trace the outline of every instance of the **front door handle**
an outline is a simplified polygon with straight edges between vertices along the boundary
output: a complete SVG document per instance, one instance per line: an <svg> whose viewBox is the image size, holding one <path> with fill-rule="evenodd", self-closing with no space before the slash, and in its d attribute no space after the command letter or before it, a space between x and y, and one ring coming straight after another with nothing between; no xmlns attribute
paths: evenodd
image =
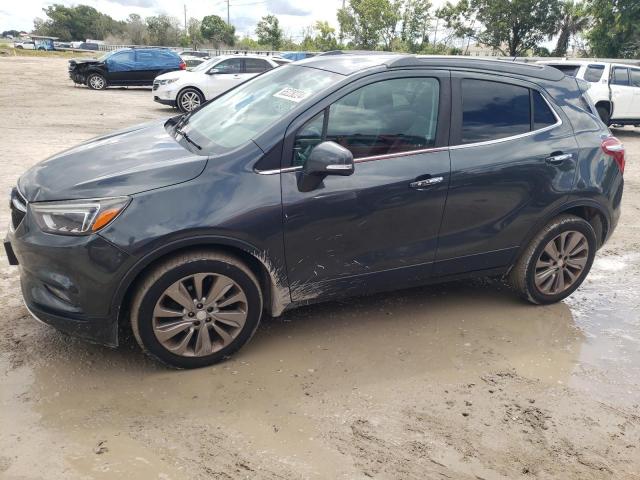
<svg viewBox="0 0 640 480"><path fill-rule="evenodd" d="M409 184L410 188L421 189L429 187L433 185L441 183L445 179L441 176L437 177L433 177L414 181Z"/></svg>
<svg viewBox="0 0 640 480"><path fill-rule="evenodd" d="M552 155L545 158L545 160L548 164L557 165L561 164L562 163L567 160L569 160L573 158L573 154L569 153L566 154L560 153L556 154L552 154Z"/></svg>

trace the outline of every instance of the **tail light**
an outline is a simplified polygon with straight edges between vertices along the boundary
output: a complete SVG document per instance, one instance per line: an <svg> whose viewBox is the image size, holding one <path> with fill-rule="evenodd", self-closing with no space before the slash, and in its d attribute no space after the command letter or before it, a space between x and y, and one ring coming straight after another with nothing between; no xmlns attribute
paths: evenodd
<svg viewBox="0 0 640 480"><path fill-rule="evenodd" d="M606 155L612 157L618 166L621 173L624 173L625 165L625 146L615 137L611 136L604 139L601 144L601 148Z"/></svg>
<svg viewBox="0 0 640 480"><path fill-rule="evenodd" d="M179 69L182 70L186 70L186 63L183 61L181 61L179 65Z"/></svg>

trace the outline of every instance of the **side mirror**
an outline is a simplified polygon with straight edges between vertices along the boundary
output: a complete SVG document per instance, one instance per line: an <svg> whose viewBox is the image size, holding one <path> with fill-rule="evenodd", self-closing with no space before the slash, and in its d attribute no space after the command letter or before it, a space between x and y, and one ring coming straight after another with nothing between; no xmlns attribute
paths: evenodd
<svg viewBox="0 0 640 480"><path fill-rule="evenodd" d="M208 76L209 75L211 75L219 73L219 70L216 68L212 68L207 71Z"/></svg>
<svg viewBox="0 0 640 480"><path fill-rule="evenodd" d="M300 191L311 191L318 187L326 176L331 175L348 176L354 174L354 165L352 153L347 149L331 141L325 141L313 148L299 178L298 184Z"/></svg>

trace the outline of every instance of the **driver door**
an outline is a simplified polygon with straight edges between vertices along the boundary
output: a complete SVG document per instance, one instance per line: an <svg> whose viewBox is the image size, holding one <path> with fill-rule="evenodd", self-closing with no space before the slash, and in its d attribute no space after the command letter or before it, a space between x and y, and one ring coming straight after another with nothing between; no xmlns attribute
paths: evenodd
<svg viewBox="0 0 640 480"><path fill-rule="evenodd" d="M215 97L238 85L244 81L243 74L243 64L244 62L242 58L232 58L223 60L212 67L207 73L207 81L205 87L205 95L207 100Z"/></svg>
<svg viewBox="0 0 640 480"><path fill-rule="evenodd" d="M286 136L281 177L286 259L292 299L299 301L392 289L421 283L430 276L435 255L439 228L447 193L450 169L449 151L446 147L449 128L450 82L448 73L440 71L383 74L361 80L337 92L292 124ZM353 153L355 169L351 176L328 176L312 191L300 191L299 182L311 150L322 141L334 141Z"/></svg>

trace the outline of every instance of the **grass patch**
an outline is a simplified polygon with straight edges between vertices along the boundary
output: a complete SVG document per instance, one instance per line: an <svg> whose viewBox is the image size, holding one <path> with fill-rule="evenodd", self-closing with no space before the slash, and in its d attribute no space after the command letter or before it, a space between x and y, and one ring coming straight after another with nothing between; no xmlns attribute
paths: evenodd
<svg viewBox="0 0 640 480"><path fill-rule="evenodd" d="M13 56L26 57L43 57L66 58L88 57L97 56L98 52L94 53L86 52L60 51L51 51L33 50L17 49L7 45L0 44L0 56L3 57Z"/></svg>

